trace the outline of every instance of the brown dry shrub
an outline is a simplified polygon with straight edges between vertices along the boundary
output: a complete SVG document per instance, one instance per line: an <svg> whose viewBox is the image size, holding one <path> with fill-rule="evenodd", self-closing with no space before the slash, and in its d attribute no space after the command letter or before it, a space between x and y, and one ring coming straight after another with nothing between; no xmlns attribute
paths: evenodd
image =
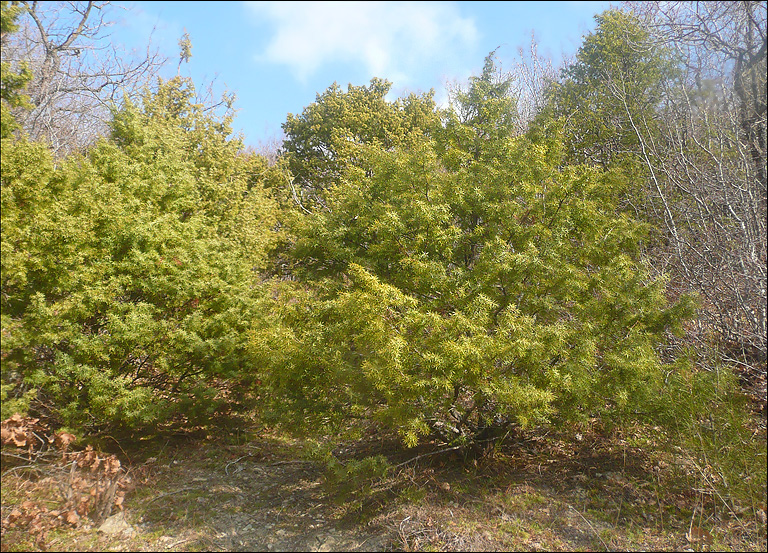
<svg viewBox="0 0 768 553"><path fill-rule="evenodd" d="M3 504L3 510L9 513L0 520L1 532L4 537L11 530L26 533L33 538L37 546L44 550L47 533L54 529L67 526L78 527L86 523L99 525L109 516L114 508L122 509L126 490L132 480L114 454L106 455L89 445L79 451L67 451L77 438L72 433L60 432L48 437L48 429L37 419L16 415L0 423L1 438L3 449L3 480L17 470L29 469L27 473L20 474L15 478L26 491L35 491L35 496L54 498L47 501L28 499L9 505ZM25 447L28 464L9 467L5 460L25 459L15 451ZM53 503L57 503L54 508L48 507Z"/></svg>

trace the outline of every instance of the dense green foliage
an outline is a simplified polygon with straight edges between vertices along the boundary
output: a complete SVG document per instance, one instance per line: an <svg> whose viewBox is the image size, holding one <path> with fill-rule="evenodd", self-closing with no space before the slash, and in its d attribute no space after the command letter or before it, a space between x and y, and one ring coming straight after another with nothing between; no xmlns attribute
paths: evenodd
<svg viewBox="0 0 768 553"><path fill-rule="evenodd" d="M23 93L24 88L33 75L26 66L13 68L10 63L3 61L0 65L0 137L7 138L18 126L10 113L11 108L27 105L26 97ZM17 3L3 0L0 6L0 40L4 45L6 37L18 30L17 20L23 8Z"/></svg>
<svg viewBox="0 0 768 553"><path fill-rule="evenodd" d="M335 83L322 94L318 94L316 102L307 107L299 117L290 113L283 127L286 137L282 149L299 193L306 197L305 202L310 207L323 203L324 190L337 182L347 165L355 161L350 149L358 143L376 143L387 149L396 146L411 132L428 132L438 127L439 121L436 115L432 92L421 95L412 94L405 98L390 102L384 99L391 87L391 83L385 80L373 78L368 86L349 86L346 93Z"/></svg>
<svg viewBox="0 0 768 553"><path fill-rule="evenodd" d="M134 426L157 422L177 413L192 420L211 411L222 401L215 379L247 379L250 362L244 347L247 328L258 313L253 309L259 293L254 282L273 237L274 207L253 175L265 170L263 159L240 156L241 143L230 138L229 120L210 117L194 101L191 83L177 78L146 94L138 106L130 102L114 115L111 138L98 144L84 156L72 156L57 168L44 145L2 140L2 292L3 384L15 386L11 396L33 398L61 423L95 428L114 424Z"/></svg>
<svg viewBox="0 0 768 553"><path fill-rule="evenodd" d="M398 433L408 446L427 439L472 444L543 424L562 429L579 422L605 427L639 421L662 425L672 439L697 438L703 454L737 468L739 440L747 442L741 408L726 370L702 374L691 368L695 355L673 341L694 314L692 297L669 286L664 264L647 255L654 221L670 221L637 207L633 218L625 206L639 206L656 167L644 147L663 136L656 123L678 69L668 50L657 48L640 19L614 10L603 13L573 62L537 105L544 106L526 133L519 119L512 78L499 73L491 52L478 75L450 94L450 106L441 110L430 93L389 100L390 82L374 78L368 86L330 87L299 115L289 115L283 127L286 137L276 163L246 152L231 131L231 117L197 101L192 83L182 77L160 82L113 109L108 136L80 153L57 159L47 144L32 142L17 133L7 106L23 107L26 71L2 65L2 279L0 284L3 419L18 410L48 417L51 424L89 431L208 424L214 416L240 410L293 429L334 431L358 419ZM338 479L383 471L384 460L376 457L355 466L328 461ZM14 32L15 5L2 2L2 34ZM734 432L727 436L705 420L710 414Z"/></svg>
<svg viewBox="0 0 768 553"><path fill-rule="evenodd" d="M641 150L638 134L641 130L658 136L655 114L678 73L675 61L669 49L651 41L648 32L633 15L617 10L609 10L596 17L597 25L595 32L586 36L574 62L563 69L563 80L552 84L546 92L547 105L539 115L539 120L560 119L565 124L567 160L578 163L598 164L605 167L626 161Z"/></svg>
<svg viewBox="0 0 768 553"><path fill-rule="evenodd" d="M667 305L664 280L652 279L635 255L645 227L614 210L623 185L622 175L581 166L562 166L561 142L554 128L547 139L514 138L508 120L509 106L500 104L490 56L483 73L459 99L466 117L452 119L437 139L414 133L397 148L384 148L378 142L354 148L356 162L326 194L328 209L307 216L299 223L294 251L295 271L304 284L297 290L281 290L280 316L264 324L254 339L280 412L292 407L297 420L314 424L318 418L369 415L401 431L410 445L426 434L477 439L513 424L523 425L609 416L614 420L639 412L662 387L664 366L653 348L689 314L687 302Z"/></svg>
<svg viewBox="0 0 768 553"><path fill-rule="evenodd" d="M511 137L516 133L517 116L516 100L510 95L511 77L498 74L494 59L495 51L486 57L481 76L471 76L466 90L459 88L452 91L450 108L442 112L443 125L437 134L438 138L437 143L443 160L452 169L482 160L487 161L495 156L504 155L499 149L503 150L506 146L504 139Z"/></svg>
<svg viewBox="0 0 768 553"><path fill-rule="evenodd" d="M765 496L765 419L756 423L742 393L747 390L758 405L764 402L765 362L766 227L765 72L756 70L766 57L766 4L762 2L727 3L719 2L698 3L694 11L687 2L655 3L637 2L632 10L610 10L596 17L597 28L586 37L575 58L545 92L545 102L532 127L535 134L557 121L563 128L567 164L582 163L619 170L629 179L620 206L651 224L653 235L643 246L643 258L650 269L668 274L667 298L686 293L700 296L695 324L685 324L686 333L665 351L666 359L689 357L695 369L679 364L667 374L657 396L649 397L645 408L663 428L675 456L686 458L696 469L690 483L719 489L718 495L750 504ZM750 81L750 92L746 94L739 83ZM741 374L741 383L734 378L734 368Z"/></svg>

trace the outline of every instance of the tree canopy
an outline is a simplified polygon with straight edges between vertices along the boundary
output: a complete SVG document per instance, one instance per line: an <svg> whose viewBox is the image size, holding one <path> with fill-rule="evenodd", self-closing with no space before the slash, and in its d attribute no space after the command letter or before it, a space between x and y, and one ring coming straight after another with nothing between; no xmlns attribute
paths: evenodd
<svg viewBox="0 0 768 553"><path fill-rule="evenodd" d="M438 124L432 92L420 95L413 94L390 103L385 97L391 89L391 82L374 77L368 86L354 86L350 84L345 93L336 82L299 115L289 114L283 127L286 137L283 143L282 150L288 161L288 166L297 187L310 205L323 203L323 192L338 181L347 165L355 162L348 150L355 144L378 143L384 148L391 148L399 144L412 132L428 132L436 128Z"/></svg>
<svg viewBox="0 0 768 553"><path fill-rule="evenodd" d="M284 142L274 160L249 152L232 132L233 95L216 104L199 101L192 81L179 76L153 83L111 104L104 136L65 153L14 120L42 77L38 65L2 64L2 393L5 410L28 410L92 432L177 424L203 424L213 416L239 411L298 429L337 429L353 420L374 421L413 446L428 438L466 445L546 424L559 428L596 419L605 425L670 419L670 394L687 386L691 354L686 348L697 291L708 309L722 293L701 283L711 261L740 267L727 300L715 310L727 321L765 291L764 243L755 237L766 219L754 158L760 147L760 102L735 91L730 98L691 87L682 50L662 41L646 16L626 10L607 10L573 59L537 99L526 98L525 122L518 108L521 76L500 71L496 51L487 55L478 74L449 92L448 106L437 106L432 91L392 99L391 82L376 77L364 86L333 84L300 113L286 116ZM759 49L733 73L733 87L758 87ZM18 5L2 3L3 42L18 30ZM697 244L737 244L743 235L753 238L734 254L711 247L712 255L695 257ZM181 38L180 66L192 56L188 35ZM736 128L707 126L735 112ZM677 113L690 127L666 125Z"/></svg>
<svg viewBox="0 0 768 553"><path fill-rule="evenodd" d="M547 105L540 115L544 118L559 118L564 121L566 132L566 151L569 158L578 163L598 164L606 167L626 159L641 150L637 135L638 129L649 130L652 134L657 124L656 112L678 74L676 61L669 47L652 41L649 32L633 14L610 9L596 17L597 26L595 31L585 36L583 44L578 51L574 62L563 68L561 81L553 83L545 93Z"/></svg>
<svg viewBox="0 0 768 553"><path fill-rule="evenodd" d="M645 231L644 225L616 212L616 201L625 184L622 174L584 166L563 166L561 138L556 132L540 140L512 136L511 106L495 83L494 64L489 56L481 77L472 81L445 133L453 139L450 148L425 133L391 149L379 143L357 145L350 150L356 161L326 193L327 209L302 218L292 254L296 273L309 288L279 290L279 317L267 319L253 338L267 382L282 411L294 407L296 419L312 424L331 413L342 418L364 413L399 430L410 445L426 434L477 441L493 431L557 420L629 416L661 389L664 364L653 349L691 312L689 303L670 304L664 296L665 279L652 277L636 255Z"/></svg>
<svg viewBox="0 0 768 553"><path fill-rule="evenodd" d="M237 379L248 362L244 344L259 292L252 284L274 236L274 204L253 175L264 168L262 160L239 155L240 143L230 138L229 120L214 119L190 100L195 91L189 81L175 79L146 94L138 105L130 102L113 116L110 136L82 156L72 156L56 167L46 147L22 140L2 144L2 310L4 383L35 394L37 399L55 407L54 417L64 424L99 428L111 425L142 426L176 414L193 419L216 407L214 379Z"/></svg>

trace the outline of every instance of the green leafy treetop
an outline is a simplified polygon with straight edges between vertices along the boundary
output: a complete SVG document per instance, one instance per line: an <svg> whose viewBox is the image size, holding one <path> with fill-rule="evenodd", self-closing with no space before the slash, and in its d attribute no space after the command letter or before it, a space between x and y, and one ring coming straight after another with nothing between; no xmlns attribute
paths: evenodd
<svg viewBox="0 0 768 553"><path fill-rule="evenodd" d="M445 161L460 162L461 157L469 155L473 161L479 161L484 154L491 158L496 153L488 150L489 146L503 146L503 139L515 136L517 129L518 117L516 101L510 94L512 76L500 74L494 61L495 50L486 57L481 75L470 77L467 91L457 87L451 94L451 107L442 113L443 125L440 132L441 139L437 140L446 151L442 152ZM459 154L459 160L453 160L452 156Z"/></svg>
<svg viewBox="0 0 768 553"><path fill-rule="evenodd" d="M32 77L30 70L25 66L13 68L10 63L3 61L0 65L0 138L7 138L19 127L10 112L11 108L28 105L27 97L22 93L25 87ZM24 8L19 2L1 1L0 6L0 43L4 46L8 35L17 31L18 27L16 20Z"/></svg>
<svg viewBox="0 0 768 553"><path fill-rule="evenodd" d="M620 173L562 164L561 135L555 131L537 138L514 137L508 100L498 96L493 65L487 62L482 76L472 82L443 131L431 135L413 133L407 142L388 148L377 142L351 148L356 163L345 167L340 180L326 190L327 209L300 219L293 256L299 287L284 283L276 289L276 312L261 321L251 340L275 402L273 413L298 425L337 424L355 417L370 417L399 431L408 445L415 445L422 435L437 435L446 440L474 441L521 426L602 416L615 422L644 410L663 384L663 365L655 349L690 311L690 303L668 304L663 279L657 279L638 261L637 250L647 228L615 210L616 198L627 182Z"/></svg>
<svg viewBox="0 0 768 553"><path fill-rule="evenodd" d="M640 151L637 131L655 133L655 113L671 83L679 76L674 59L669 49L651 40L648 32L634 15L617 10L609 10L595 17L597 24L596 30L585 37L574 62L563 70L563 81L552 84L546 93L547 103L539 118L539 122L560 118L564 123L567 160L576 163L600 164L604 168Z"/></svg>
<svg viewBox="0 0 768 553"><path fill-rule="evenodd" d="M283 153L287 158L290 171L294 178L297 192L304 196L303 203L310 207L324 204L324 190L337 183L348 164L353 163L351 149L354 144L379 144L382 148L389 149L401 143L410 132L429 132L439 124L434 108L433 92L420 95L411 94L394 102L387 101L385 97L391 89L391 83L385 80L373 78L368 86L354 86L350 84L346 93L335 83L322 94L318 94L316 101L306 108L300 116L290 114L283 126L286 138L283 144Z"/></svg>

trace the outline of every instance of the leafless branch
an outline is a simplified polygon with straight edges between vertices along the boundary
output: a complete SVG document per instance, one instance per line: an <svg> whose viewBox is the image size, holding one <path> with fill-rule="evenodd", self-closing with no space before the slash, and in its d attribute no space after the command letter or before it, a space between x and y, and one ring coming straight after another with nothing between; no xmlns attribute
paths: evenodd
<svg viewBox="0 0 768 553"><path fill-rule="evenodd" d="M88 145L104 134L112 105L120 102L124 94L132 94L151 82L167 61L149 42L146 52L126 54L121 47L113 42L108 30L118 20L110 2L30 2L20 20L20 31L4 38L2 60L16 66L26 63L33 73L33 78L25 91L33 105L32 109L18 108L13 113L17 120L32 139L47 141L59 157Z"/></svg>

